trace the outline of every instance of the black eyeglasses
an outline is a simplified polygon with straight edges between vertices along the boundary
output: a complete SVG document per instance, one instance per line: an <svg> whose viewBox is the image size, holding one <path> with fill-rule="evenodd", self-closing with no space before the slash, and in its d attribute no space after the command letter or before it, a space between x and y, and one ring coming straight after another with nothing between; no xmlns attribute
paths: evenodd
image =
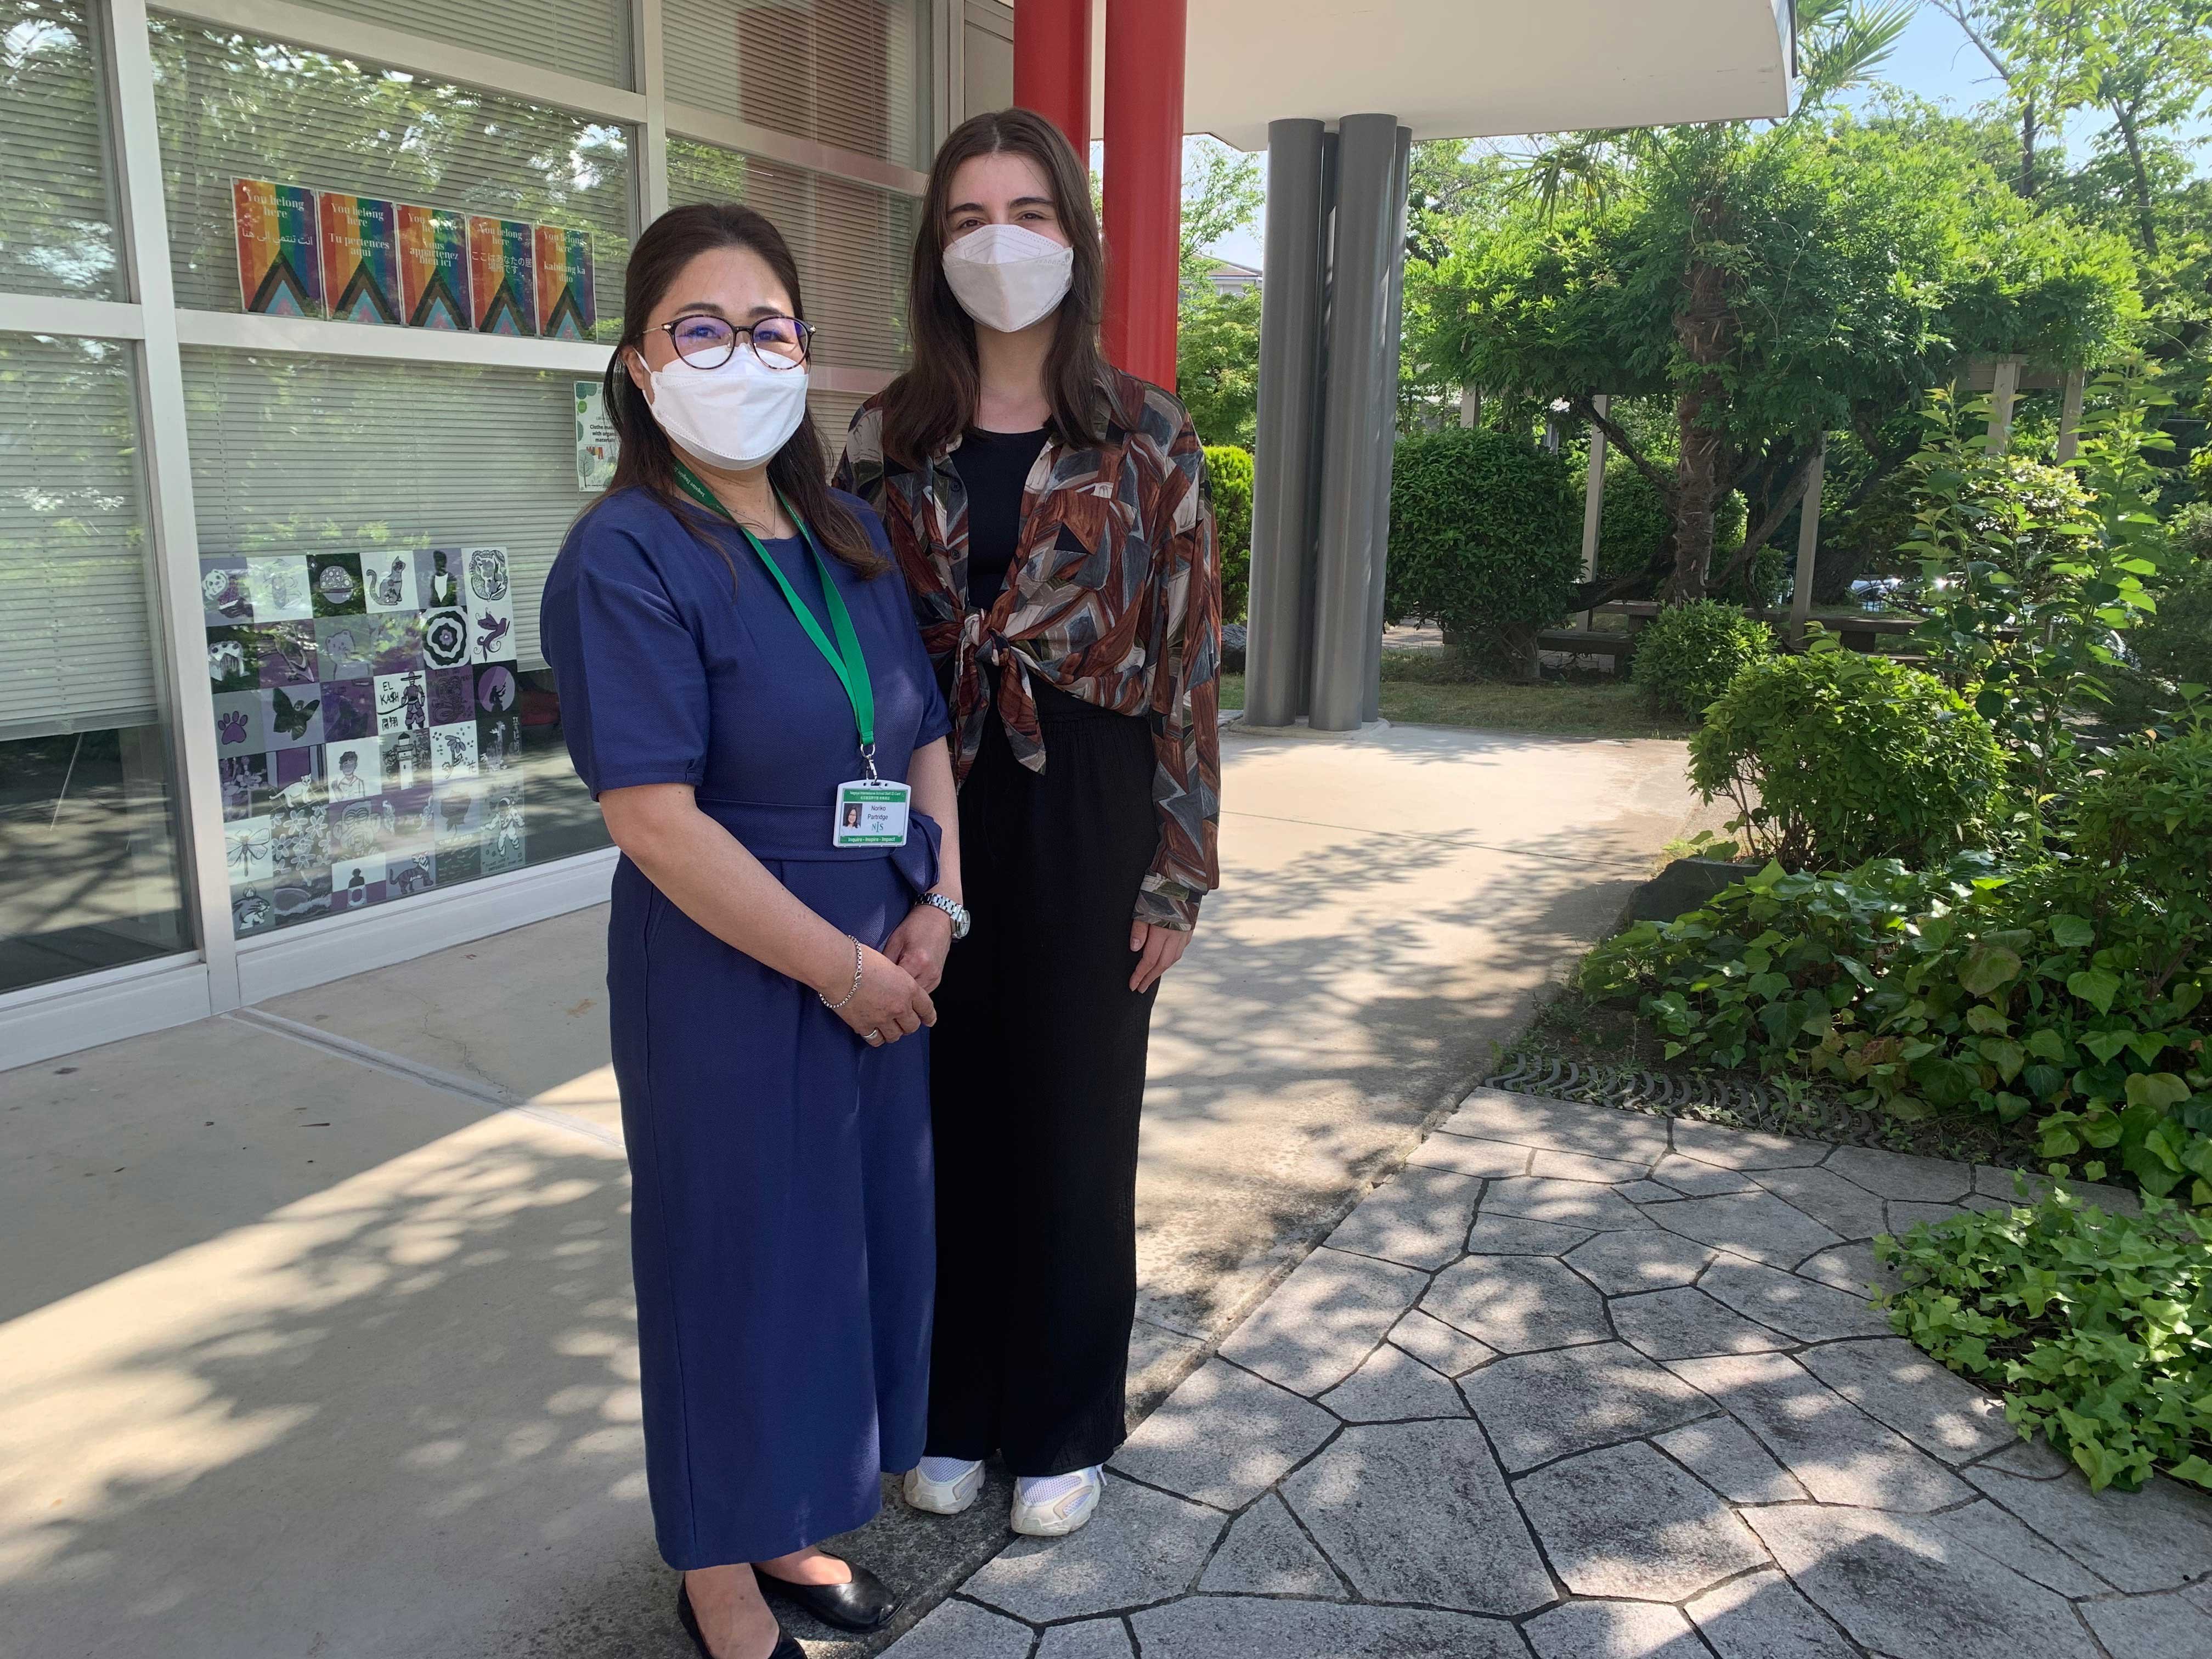
<svg viewBox="0 0 2212 1659"><path fill-rule="evenodd" d="M801 367L807 360L815 328L799 319L786 316L757 319L750 325L737 325L715 314L702 313L686 314L659 327L668 335L678 356L695 368L709 370L721 368L732 359L741 337L749 343L756 357L770 369L787 370Z"/></svg>

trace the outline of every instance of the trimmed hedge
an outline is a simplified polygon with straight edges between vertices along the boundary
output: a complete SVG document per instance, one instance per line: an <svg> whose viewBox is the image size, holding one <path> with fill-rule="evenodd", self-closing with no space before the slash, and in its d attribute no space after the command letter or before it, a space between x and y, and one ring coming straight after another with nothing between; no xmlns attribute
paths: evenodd
<svg viewBox="0 0 2212 1659"><path fill-rule="evenodd" d="M1571 461L1530 441L1493 431L1449 428L1406 438L1396 447L1392 485L1385 611L1393 621L1415 615L1436 619L1453 648L1476 662L1518 668L1531 654L1534 633L1567 612L1580 576L1581 495Z"/></svg>
<svg viewBox="0 0 2212 1659"><path fill-rule="evenodd" d="M1741 670L1775 654L1774 636L1766 623L1753 620L1733 605L1707 600L1666 608L1638 637L1632 670L1632 680L1658 704L1686 717L1695 718L1725 691Z"/></svg>
<svg viewBox="0 0 2212 1659"><path fill-rule="evenodd" d="M1232 446L1206 446L1203 451L1216 524L1216 540L1221 570L1223 600L1222 619L1225 623L1243 621L1248 605L1254 483L1254 458L1249 451Z"/></svg>
<svg viewBox="0 0 2212 1659"><path fill-rule="evenodd" d="M1691 740L1691 780L1708 801L1724 794L1735 802L1753 853L1790 868L1847 868L1879 857L1935 863L1961 848L1985 844L2004 782L2004 755L1987 722L1934 677L1875 656L1850 653L1832 644L1802 655L1768 659L1744 668L1705 713L1706 726Z"/></svg>

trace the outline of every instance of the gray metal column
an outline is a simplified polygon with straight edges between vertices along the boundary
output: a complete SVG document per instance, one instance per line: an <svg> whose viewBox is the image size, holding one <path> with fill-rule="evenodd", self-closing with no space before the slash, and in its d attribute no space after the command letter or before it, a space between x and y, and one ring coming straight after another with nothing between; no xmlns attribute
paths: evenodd
<svg viewBox="0 0 2212 1659"><path fill-rule="evenodd" d="M1270 123L1249 592L1245 719L1255 726L1290 726L1303 711L1310 686L1311 652L1310 608L1315 538L1314 434L1320 420L1324 130L1318 120L1287 119Z"/></svg>
<svg viewBox="0 0 2212 1659"><path fill-rule="evenodd" d="M1412 136L1410 128L1398 127L1392 179L1389 296L1384 357L1376 388L1374 538L1372 546L1370 614L1367 629L1368 662L1362 710L1364 721L1379 719L1380 665L1387 573L1390 499L1398 409L1404 272Z"/></svg>
<svg viewBox="0 0 2212 1659"><path fill-rule="evenodd" d="M1339 125L1338 184L1328 382L1324 401L1322 486L1315 623L1315 669L1310 724L1316 730L1357 730L1365 700L1376 520L1374 489L1376 388L1387 357L1392 228L1398 219L1390 199L1398 143L1396 118L1383 113L1346 116Z"/></svg>

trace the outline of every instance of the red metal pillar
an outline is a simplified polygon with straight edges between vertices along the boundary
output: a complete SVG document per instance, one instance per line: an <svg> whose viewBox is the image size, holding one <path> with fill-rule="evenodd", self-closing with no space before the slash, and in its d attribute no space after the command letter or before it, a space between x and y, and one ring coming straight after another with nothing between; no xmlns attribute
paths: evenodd
<svg viewBox="0 0 2212 1659"><path fill-rule="evenodd" d="M1171 390L1176 386L1187 0L1107 0L1103 209L1108 268L1103 347L1109 360L1130 373Z"/></svg>
<svg viewBox="0 0 2212 1659"><path fill-rule="evenodd" d="M1019 0L1014 13L1014 98L1017 105L1042 115L1058 125L1081 156L1087 156L1090 141L1091 0Z"/></svg>

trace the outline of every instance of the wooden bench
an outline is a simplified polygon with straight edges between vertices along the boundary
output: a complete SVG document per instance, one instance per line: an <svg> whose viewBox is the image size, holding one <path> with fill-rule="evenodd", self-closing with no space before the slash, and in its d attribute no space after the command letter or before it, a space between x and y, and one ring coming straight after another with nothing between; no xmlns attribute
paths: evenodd
<svg viewBox="0 0 2212 1659"><path fill-rule="evenodd" d="M1535 638L1539 650L1577 654L1606 656L1613 659L1616 665L1635 650L1635 637L1628 632L1569 629L1553 629L1540 631Z"/></svg>

